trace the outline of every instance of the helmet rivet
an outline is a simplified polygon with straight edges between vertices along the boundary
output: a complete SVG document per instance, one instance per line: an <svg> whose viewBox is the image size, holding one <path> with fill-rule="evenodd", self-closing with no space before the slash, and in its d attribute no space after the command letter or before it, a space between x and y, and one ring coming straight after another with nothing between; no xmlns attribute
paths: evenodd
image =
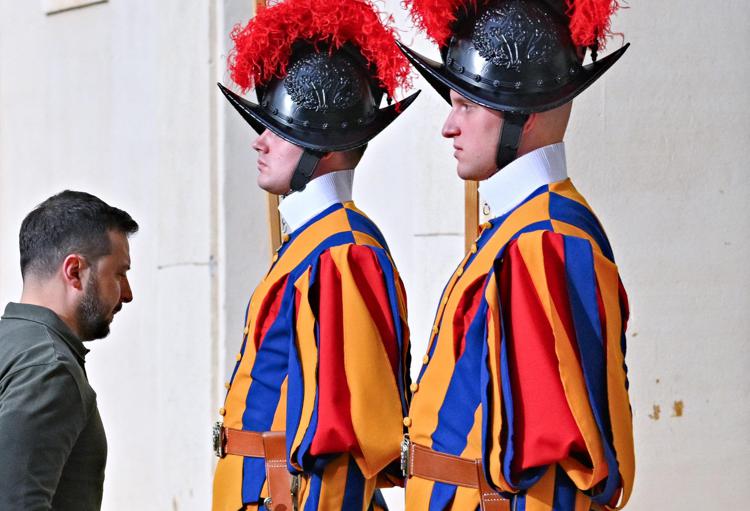
<svg viewBox="0 0 750 511"><path fill-rule="evenodd" d="M309 127L310 124L308 120L304 120L306 121L302 121L304 122L302 123L304 127Z"/></svg>
<svg viewBox="0 0 750 511"><path fill-rule="evenodd" d="M266 100L264 100L262 104L262 105L265 109L268 105L268 101Z"/></svg>
<svg viewBox="0 0 750 511"><path fill-rule="evenodd" d="M557 83L561 83L562 79L562 77L561 76L557 76L556 75L555 80Z"/></svg>
<svg viewBox="0 0 750 511"><path fill-rule="evenodd" d="M522 82L518 81L516 82L515 82L514 86L516 89L520 89L522 85Z"/></svg>
<svg viewBox="0 0 750 511"><path fill-rule="evenodd" d="M348 122L345 122L345 121L341 123L341 128L345 128L344 129L348 127Z"/></svg>
<svg viewBox="0 0 750 511"><path fill-rule="evenodd" d="M362 118L358 118L357 122L361 125L364 124L364 119Z"/></svg>
<svg viewBox="0 0 750 511"><path fill-rule="evenodd" d="M462 74L464 71L464 67L462 65L458 65L460 66L457 66L457 71Z"/></svg>
<svg viewBox="0 0 750 511"><path fill-rule="evenodd" d="M498 80L494 80L493 82L493 86L496 88L500 87L500 81Z"/></svg>
<svg viewBox="0 0 750 511"><path fill-rule="evenodd" d="M545 83L543 82L545 81L541 80L541 79L536 82L537 86L541 86Z"/></svg>
<svg viewBox="0 0 750 511"><path fill-rule="evenodd" d="M322 124L322 128L325 129L327 129L329 126L330 125L326 122Z"/></svg>
<svg viewBox="0 0 750 511"><path fill-rule="evenodd" d="M446 63L449 65L451 65L452 64L454 60L451 56L447 57Z"/></svg>
<svg viewBox="0 0 750 511"><path fill-rule="evenodd" d="M571 67L569 71L570 74L573 75L576 73L576 69L572 67Z"/></svg>
<svg viewBox="0 0 750 511"><path fill-rule="evenodd" d="M474 76L474 80L477 82L481 82L482 78L481 75L477 74Z"/></svg>
<svg viewBox="0 0 750 511"><path fill-rule="evenodd" d="M290 116L286 118L287 122L292 123L293 123L294 120L293 117Z"/></svg>
<svg viewBox="0 0 750 511"><path fill-rule="evenodd" d="M274 107L272 110L272 112L274 115L278 114L278 108Z"/></svg>

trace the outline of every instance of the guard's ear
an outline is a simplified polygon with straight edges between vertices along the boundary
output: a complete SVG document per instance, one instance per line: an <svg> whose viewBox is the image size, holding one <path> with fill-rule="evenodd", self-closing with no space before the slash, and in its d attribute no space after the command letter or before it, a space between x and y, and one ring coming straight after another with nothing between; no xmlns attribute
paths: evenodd
<svg viewBox="0 0 750 511"><path fill-rule="evenodd" d="M523 130L523 134L526 134L530 132L534 127L537 122L537 121L539 114L537 113L533 113L531 114L530 114L528 119L524 125Z"/></svg>
<svg viewBox="0 0 750 511"><path fill-rule="evenodd" d="M321 161L325 161L330 159L333 155L335 153L331 152L326 152L328 153L324 153L324 154L320 159Z"/></svg>
<svg viewBox="0 0 750 511"><path fill-rule="evenodd" d="M61 271L66 284L78 290L83 290L82 274L84 269L88 267L86 260L80 254L70 254L63 260Z"/></svg>

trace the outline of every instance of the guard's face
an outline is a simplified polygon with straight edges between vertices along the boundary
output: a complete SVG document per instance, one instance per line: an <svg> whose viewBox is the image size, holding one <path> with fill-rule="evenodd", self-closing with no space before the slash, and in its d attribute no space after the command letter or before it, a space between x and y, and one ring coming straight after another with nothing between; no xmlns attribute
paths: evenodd
<svg viewBox="0 0 750 511"><path fill-rule="evenodd" d="M496 154L503 120L501 112L486 108L470 101L456 92L451 90L450 94L452 106L450 113L444 124L442 131L443 136L453 140L454 156L457 161L457 173L461 179L480 181L488 178L496 172Z"/></svg>
<svg viewBox="0 0 750 511"><path fill-rule="evenodd" d="M103 338L109 334L110 326L115 314L120 311L123 303L131 302L133 297L127 275L130 268L129 242L125 234L111 230L109 234L111 250L109 254L101 257L89 268L88 273L84 286L84 293L77 310L77 318L81 340L85 341Z"/></svg>
<svg viewBox="0 0 750 511"><path fill-rule="evenodd" d="M258 152L258 159L257 163L259 173L257 179L258 186L268 192L279 195L283 195L289 192L292 177L304 149L281 138L269 130L265 130L252 144L253 149Z"/></svg>

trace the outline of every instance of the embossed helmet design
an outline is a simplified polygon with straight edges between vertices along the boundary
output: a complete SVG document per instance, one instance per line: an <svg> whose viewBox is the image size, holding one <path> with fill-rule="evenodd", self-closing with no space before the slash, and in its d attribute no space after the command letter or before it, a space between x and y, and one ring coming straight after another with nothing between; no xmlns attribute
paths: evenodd
<svg viewBox="0 0 750 511"><path fill-rule="evenodd" d="M530 114L556 108L573 99L606 72L627 50L629 43L604 58L597 60L596 53L608 34L610 15L619 7L614 0L458 0L406 0L415 21L440 47L442 62L436 62L399 43L401 50L437 92L450 103L450 89L478 104L504 112L504 121L496 161L499 169L515 159L523 128ZM593 62L584 66L582 57L587 46L591 49ZM443 9L443 16L437 17L439 3Z"/></svg>
<svg viewBox="0 0 750 511"><path fill-rule="evenodd" d="M232 35L236 46L229 63L233 81L245 89L255 86L259 103L253 103L219 84L221 90L228 100L257 133L262 133L266 129L305 150L292 179L292 191L302 190L311 177L320 158L327 152L350 150L366 144L384 129L414 101L418 92L397 103L390 105L395 89L408 85L409 63L397 48L392 28L381 23L377 13L370 4L359 0L287 0L261 11L245 28L236 28ZM379 108L384 95L388 97L389 106Z"/></svg>

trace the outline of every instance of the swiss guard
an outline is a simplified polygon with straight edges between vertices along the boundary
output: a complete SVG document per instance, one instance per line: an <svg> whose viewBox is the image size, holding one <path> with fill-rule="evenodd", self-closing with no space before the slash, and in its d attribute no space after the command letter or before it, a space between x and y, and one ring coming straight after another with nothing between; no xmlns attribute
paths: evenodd
<svg viewBox="0 0 750 511"><path fill-rule="evenodd" d="M382 20L371 4L361 0L288 0L261 10L245 27L237 26L231 34L234 46L229 58L230 77L244 92L254 87L259 101L254 103L219 85L229 102L259 135L252 146L258 153L258 184L264 190L285 196L279 208L287 232L272 264L249 302L242 342L213 440L219 459L214 478L213 510L236 511L241 509L304 510L370 510L386 506L377 488L400 482L399 459L408 394L408 334L405 293L386 243L377 226L351 201L354 170L368 142L407 109L417 94L393 103L394 92L409 85L409 64L396 45L393 28Z"/></svg>
<svg viewBox="0 0 750 511"><path fill-rule="evenodd" d="M417 25L440 46L441 62L433 61L402 45L403 52L438 93L452 105L441 134L453 142L459 177L480 182L480 194L489 219L444 289L405 423L409 430L403 445L407 511L473 510L578 511L619 509L628 502L634 479L634 452L626 366L624 362L628 304L608 238L592 209L568 177L563 140L574 98L606 72L624 53L628 45L597 59L617 5L615 0L405 0ZM591 62L583 65L588 50Z"/></svg>

